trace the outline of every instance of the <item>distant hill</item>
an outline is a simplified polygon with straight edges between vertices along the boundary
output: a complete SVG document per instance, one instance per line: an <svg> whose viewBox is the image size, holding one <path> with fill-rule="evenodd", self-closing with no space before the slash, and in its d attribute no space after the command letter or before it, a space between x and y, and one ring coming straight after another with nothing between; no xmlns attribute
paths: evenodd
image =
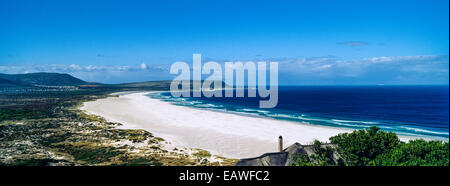
<svg viewBox="0 0 450 186"><path fill-rule="evenodd" d="M32 88L33 86L19 82L15 82L7 79L1 78L0 79L0 88Z"/></svg>
<svg viewBox="0 0 450 186"><path fill-rule="evenodd" d="M39 73L17 74L0 74L0 88L15 89L13 88L21 89L44 90L52 89L56 89L67 90L67 86L71 89L84 89L107 90L127 91L134 90L169 90L172 80L158 81L151 81L130 83L114 84L107 84L88 82L79 79L72 76L68 74L56 73L49 73L41 72ZM223 87L230 87L223 82L221 82ZM194 81L191 80L191 89ZM200 82L203 83L204 79Z"/></svg>
<svg viewBox="0 0 450 186"><path fill-rule="evenodd" d="M82 87L88 87L107 88L118 88L137 89L155 89L168 90L170 87L171 82L172 84L172 80L166 80L164 81L151 81L139 82L131 83L111 84L107 84L87 85L82 85ZM222 81L218 82L221 83L223 87L230 87ZM195 81L191 80L190 84L192 89L193 82ZM201 83L205 82L206 81L202 80Z"/></svg>
<svg viewBox="0 0 450 186"><path fill-rule="evenodd" d="M41 72L39 73L17 74L0 74L0 77L5 85L8 84L25 85L34 86L38 85L39 86L76 86L88 83L84 81L74 77L68 74L54 73L47 73Z"/></svg>
<svg viewBox="0 0 450 186"><path fill-rule="evenodd" d="M0 74L0 88L9 88L7 89L16 88L21 89L25 88L40 89L54 88L70 86L77 87L83 89L91 89L114 90L168 90L170 86L171 81L152 81L131 83L113 84L106 84L87 82L74 77L68 74L56 73L49 73L42 72L38 73L18 74Z"/></svg>
<svg viewBox="0 0 450 186"><path fill-rule="evenodd" d="M18 86L18 84L17 84L12 81L6 79L0 78L0 87L9 87Z"/></svg>
<svg viewBox="0 0 450 186"><path fill-rule="evenodd" d="M0 78L0 83L1 85L5 84L6 85L11 84L15 84L15 83L11 81L6 79Z"/></svg>

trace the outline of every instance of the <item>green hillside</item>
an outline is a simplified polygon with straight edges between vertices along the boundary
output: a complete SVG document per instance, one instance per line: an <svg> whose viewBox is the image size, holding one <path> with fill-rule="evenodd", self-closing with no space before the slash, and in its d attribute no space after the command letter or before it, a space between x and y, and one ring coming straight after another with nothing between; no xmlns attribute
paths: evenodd
<svg viewBox="0 0 450 186"><path fill-rule="evenodd" d="M0 74L1 79L9 81L4 83L6 84L29 85L58 86L75 86L80 85L88 83L84 81L74 77L68 74L54 73L49 73L42 72L38 73L18 74Z"/></svg>
<svg viewBox="0 0 450 186"><path fill-rule="evenodd" d="M31 87L33 86L29 86L29 85L18 82L15 82L7 79L1 78L0 79L0 87L3 88L24 88Z"/></svg>

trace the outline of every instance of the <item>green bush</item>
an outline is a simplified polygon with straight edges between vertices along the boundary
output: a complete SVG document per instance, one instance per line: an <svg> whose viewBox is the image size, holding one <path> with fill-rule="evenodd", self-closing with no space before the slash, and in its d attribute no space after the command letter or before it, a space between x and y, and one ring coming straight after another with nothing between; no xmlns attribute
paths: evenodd
<svg viewBox="0 0 450 186"><path fill-rule="evenodd" d="M420 139L416 140L412 140L407 143L401 143L395 148L389 151L388 153L382 154L376 157L375 162L376 165L385 166L449 166L449 142L433 141L427 141Z"/></svg>
<svg viewBox="0 0 450 186"><path fill-rule="evenodd" d="M33 119L37 119L47 117L51 115L51 114L49 111L45 110L40 110L20 109L11 109L1 108L0 111L0 121L9 120L14 120Z"/></svg>
<svg viewBox="0 0 450 186"><path fill-rule="evenodd" d="M83 161L84 162L90 164L96 164L111 161L111 158L122 154L124 154L114 147L104 146L100 146L92 143L82 142L79 142L75 143L71 143L55 144L51 146L58 148L63 152L67 153L73 156L75 160Z"/></svg>
<svg viewBox="0 0 450 186"><path fill-rule="evenodd" d="M323 145L325 144L317 140L315 140L311 146L314 152L315 153L309 156L305 154L297 154L294 156L295 160L295 166L332 166L337 165L333 158L334 151L335 151L332 147Z"/></svg>
<svg viewBox="0 0 450 186"><path fill-rule="evenodd" d="M295 158L295 162L293 166L316 166L316 164L314 164L311 160L308 155L304 154L296 154L294 158Z"/></svg>
<svg viewBox="0 0 450 186"><path fill-rule="evenodd" d="M382 131L375 127L364 130L358 130L351 133L343 133L330 138L331 143L336 147L328 146L324 146L320 141L314 141L312 146L314 154L309 155L303 154L295 156L295 166L324 166L336 165L359 166L449 166L449 143L440 141L426 141L422 139L412 140L408 142L401 142L395 133ZM333 152L336 150L342 158L333 161Z"/></svg>
<svg viewBox="0 0 450 186"><path fill-rule="evenodd" d="M111 164L114 166L162 166L162 163L153 158L139 158L135 159L127 160L127 162L122 164Z"/></svg>
<svg viewBox="0 0 450 186"><path fill-rule="evenodd" d="M386 153L395 148L400 142L400 141L396 134L391 132L380 131L378 127L372 127L365 130L358 130L351 133L343 133L336 136L330 138L330 142L337 145L337 150L344 160L345 165L351 165L360 166L369 165L373 164L376 157L381 154Z"/></svg>
<svg viewBox="0 0 450 186"><path fill-rule="evenodd" d="M47 166L51 163L55 163L58 161L51 159L26 159L24 160L20 160L13 162L15 163L10 164L6 164L6 165L13 166Z"/></svg>

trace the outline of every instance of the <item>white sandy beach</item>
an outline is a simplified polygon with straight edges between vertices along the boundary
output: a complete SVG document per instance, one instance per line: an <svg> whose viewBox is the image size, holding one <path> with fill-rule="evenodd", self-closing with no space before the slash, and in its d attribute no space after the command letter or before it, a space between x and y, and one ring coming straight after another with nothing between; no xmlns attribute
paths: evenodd
<svg viewBox="0 0 450 186"><path fill-rule="evenodd" d="M119 122L125 124L119 128L143 129L147 130L157 136L161 137L170 142L175 146L197 148L207 150L214 154L232 158L246 158L258 156L268 152L272 152L277 151L278 136L282 135L284 140L284 146L286 147L296 142L303 144L309 144L315 139L323 141L327 141L329 137L345 132L351 132L351 130L338 128L318 126L263 118L244 116L234 114L204 110L175 105L145 96L149 92L142 92L140 93L133 93L84 103L81 109L89 113L101 116L110 121Z"/></svg>

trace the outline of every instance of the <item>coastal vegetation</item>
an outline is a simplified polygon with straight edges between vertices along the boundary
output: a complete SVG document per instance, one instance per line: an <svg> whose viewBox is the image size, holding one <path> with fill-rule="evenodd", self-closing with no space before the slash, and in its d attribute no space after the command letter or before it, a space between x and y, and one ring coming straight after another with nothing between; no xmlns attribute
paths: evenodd
<svg viewBox="0 0 450 186"><path fill-rule="evenodd" d="M313 144L314 154L310 155L302 154L298 154L295 158L295 166L334 166L338 165L345 166L449 166L449 143L441 141L426 141L422 139L411 140L408 142L402 142L395 133L383 131L376 127L372 127L365 130L358 130L351 133L342 133L336 136L331 137L330 141L332 145L324 147L323 143L316 141Z"/></svg>
<svg viewBox="0 0 450 186"><path fill-rule="evenodd" d="M105 85L86 85L86 87L78 86L72 90L51 87L33 85L33 89L14 88L8 87L7 91L0 91L0 166L47 166L51 165L66 166L80 165L91 166L161 166L210 165L234 165L236 160L213 155L206 151L200 149L178 148L169 149L165 146L170 143L145 130L125 129L117 129L122 124L106 121L103 117L87 114L79 109L83 102L115 96L109 93L120 91L139 90L164 90L169 85L165 82L148 82L143 84ZM31 81L37 82L32 79L21 79L21 85ZM64 78L77 83L83 83L69 77ZM39 79L45 80L46 74L40 74ZM57 81L52 84L60 85ZM8 77L12 80L19 81Z"/></svg>

